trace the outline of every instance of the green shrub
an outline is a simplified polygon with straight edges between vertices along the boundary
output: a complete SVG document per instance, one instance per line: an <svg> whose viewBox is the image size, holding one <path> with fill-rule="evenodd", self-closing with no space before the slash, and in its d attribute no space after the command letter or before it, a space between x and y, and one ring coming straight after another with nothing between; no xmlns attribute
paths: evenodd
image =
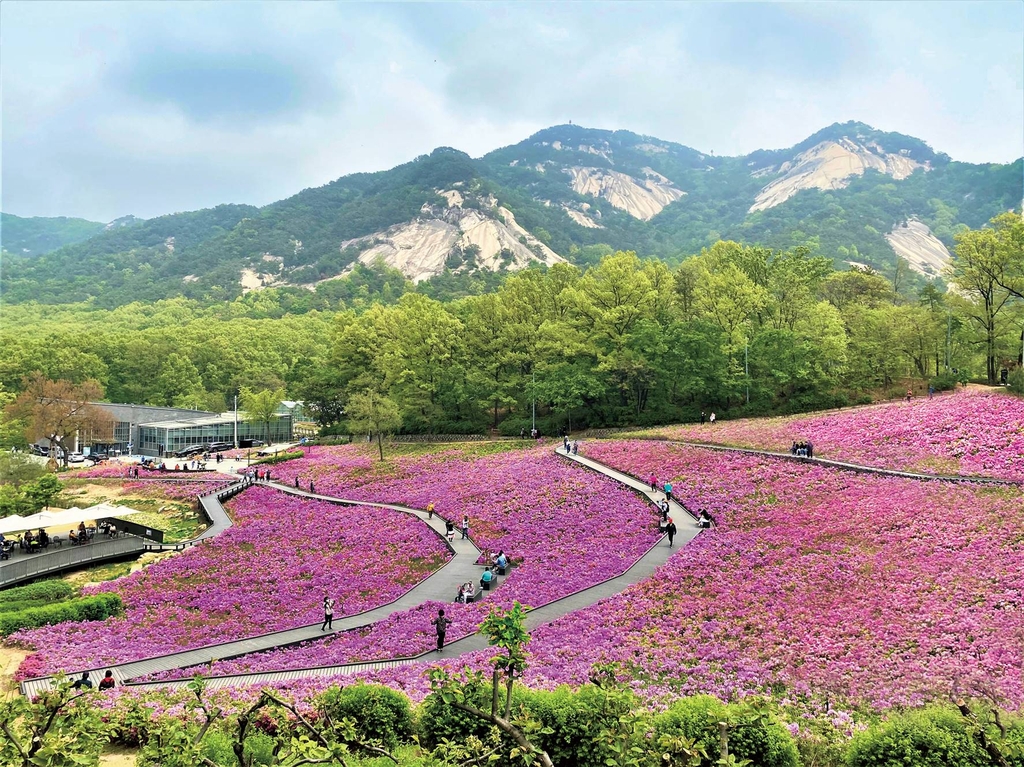
<svg viewBox="0 0 1024 767"><path fill-rule="evenodd" d="M305 454L302 450L290 452L283 452L273 455L265 457L261 457L256 460L252 461L252 464L271 465L299 458L303 458Z"/></svg>
<svg viewBox="0 0 1024 767"><path fill-rule="evenodd" d="M615 691L609 692L593 685L585 685L576 691L564 685L553 691L536 690L525 692L525 703L530 712L550 733L539 733L532 738L535 743L546 751L556 765L574 765L578 767L603 767L611 754L601 740L602 731L616 729L620 713L636 706L631 693ZM641 744L628 742L624 747Z"/></svg>
<svg viewBox="0 0 1024 767"><path fill-rule="evenodd" d="M23 629L72 621L103 620L108 617L121 614L123 607L120 597L114 594L100 594L58 603L29 608L15 612L0 613L0 636L6 636Z"/></svg>
<svg viewBox="0 0 1024 767"><path fill-rule="evenodd" d="M992 764L986 753L972 738L966 729L964 720L958 712L946 707L932 707L896 715L854 736L847 753L847 764L851 767L889 767L894 764L908 767L987 767Z"/></svg>
<svg viewBox="0 0 1024 767"><path fill-rule="evenodd" d="M394 749L400 743L411 742L413 731L412 713L408 698L400 692L381 685L367 684L358 684L346 687L333 687L324 692L317 700L317 709L337 721L345 717L352 719L361 738L378 742L388 749Z"/></svg>
<svg viewBox="0 0 1024 767"><path fill-rule="evenodd" d="M1019 396L1024 395L1024 368L1018 367L1009 373L1007 381L1008 390L1012 393Z"/></svg>
<svg viewBox="0 0 1024 767"><path fill-rule="evenodd" d="M211 729L204 737L202 743L202 756L218 765L230 765L237 764L237 759L234 753L232 739L227 733Z"/></svg>
<svg viewBox="0 0 1024 767"><path fill-rule="evenodd" d="M275 750L277 743L275 738L265 733L257 733L246 737L244 744L244 756L251 760L247 763L255 766L269 766L275 764ZM224 762L224 764L235 764L235 759L232 754L232 761Z"/></svg>
<svg viewBox="0 0 1024 767"><path fill-rule="evenodd" d="M20 586L0 591L0 605L12 602L34 602L38 605L61 601L75 596L76 590L64 580L52 579L41 581L24 586Z"/></svg>
<svg viewBox="0 0 1024 767"><path fill-rule="evenodd" d="M446 703L439 695L433 693L424 700L419 709L417 730L421 743L428 748L434 748L444 740L458 739L462 741L471 736L485 738L491 727L488 723L468 713L461 711ZM470 703L486 711L491 711L490 686L481 684L470 688L468 698ZM517 685L514 690L513 701L514 709L523 702L523 692Z"/></svg>
<svg viewBox="0 0 1024 767"><path fill-rule="evenodd" d="M949 372L945 372L934 377L930 380L929 385L937 391L947 391L954 390L958 382L958 377Z"/></svg>
<svg viewBox="0 0 1024 767"><path fill-rule="evenodd" d="M709 757L701 762L701 767L712 767L719 755L719 733L718 722L743 720L743 710L738 706L728 705L709 695L698 695L679 700L654 718L655 742L661 735L684 736L694 740ZM739 759L749 759L757 767L797 767L799 760L797 748L788 730L777 722L762 724L740 722L729 734L729 751Z"/></svg>

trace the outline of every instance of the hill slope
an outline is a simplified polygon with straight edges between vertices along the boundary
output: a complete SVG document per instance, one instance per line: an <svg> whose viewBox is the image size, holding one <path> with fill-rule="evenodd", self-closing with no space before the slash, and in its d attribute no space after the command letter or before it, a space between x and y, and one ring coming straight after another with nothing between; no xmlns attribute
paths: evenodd
<svg viewBox="0 0 1024 767"><path fill-rule="evenodd" d="M803 244L832 259L890 269L896 251L924 274L939 273L956 225L979 226L995 214L1019 205L1023 195L1021 161L1008 165L973 165L954 162L915 138L853 122L829 126L789 149L758 151L742 157L717 157L682 145L624 131L593 130L571 125L555 126L478 159L445 147L388 171L350 175L259 209L238 204L167 216L110 231L35 258L10 260L5 288L8 300L73 301L92 297L107 305L182 294L214 301L263 285L314 285L361 264L386 263L417 281L445 273L520 269L532 263L587 262L593 257L587 246L605 245L678 260L722 238L786 248Z"/></svg>
<svg viewBox="0 0 1024 767"><path fill-rule="evenodd" d="M50 218L38 217L26 218L0 212L0 247L7 253L14 256L33 256L51 251L66 245L83 241L103 231L104 224L83 219L62 217Z"/></svg>

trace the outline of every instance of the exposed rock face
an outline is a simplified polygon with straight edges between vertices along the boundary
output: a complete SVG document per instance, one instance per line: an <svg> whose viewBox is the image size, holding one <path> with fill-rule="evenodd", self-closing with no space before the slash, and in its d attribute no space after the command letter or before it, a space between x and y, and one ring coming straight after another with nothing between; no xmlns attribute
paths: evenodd
<svg viewBox="0 0 1024 767"><path fill-rule="evenodd" d="M942 242L934 236L927 225L917 219L913 219L895 227L885 237L896 254L904 258L913 269L923 275L930 277L939 276L951 258L951 254Z"/></svg>
<svg viewBox="0 0 1024 767"><path fill-rule="evenodd" d="M672 185L665 177L649 169L644 169L646 177L642 182L624 173L601 168L573 167L564 170L572 177L572 187L577 193L606 199L614 206L641 220L649 220L660 212L669 204L681 198L686 193Z"/></svg>
<svg viewBox="0 0 1024 767"><path fill-rule="evenodd" d="M901 154L886 153L876 144L864 145L844 137L838 141L825 141L800 154L791 162L784 163L774 172L784 174L763 188L750 208L749 212L769 209L783 202L802 190L814 188L825 190L842 188L848 185L850 177L863 174L868 167L889 175L898 180L907 177L920 168L929 167ZM773 171L762 169L752 174L756 177Z"/></svg>
<svg viewBox="0 0 1024 767"><path fill-rule="evenodd" d="M341 249L352 246L364 247L357 260L369 265L379 258L417 282L442 273L452 253L478 251L472 261L473 267L495 271L501 268L521 269L536 261L550 265L564 260L517 223L512 213L505 208L496 206L493 200L488 200L496 218L477 210L461 207L465 201L461 193L455 191L439 192L448 201L448 208L440 210L426 205L417 219L359 239L342 242Z"/></svg>
<svg viewBox="0 0 1024 767"><path fill-rule="evenodd" d="M583 212L573 209L567 206L563 206L564 209L569 216L574 222L583 227L588 228L601 229L605 227L597 223Z"/></svg>

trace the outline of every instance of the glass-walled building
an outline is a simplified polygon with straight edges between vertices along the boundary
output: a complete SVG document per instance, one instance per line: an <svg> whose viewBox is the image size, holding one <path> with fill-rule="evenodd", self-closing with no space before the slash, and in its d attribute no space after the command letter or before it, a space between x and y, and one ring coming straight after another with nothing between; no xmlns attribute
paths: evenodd
<svg viewBox="0 0 1024 767"><path fill-rule="evenodd" d="M234 444L236 424L234 413L221 414L204 414L194 417L147 423L137 427L139 443L134 451L144 455L158 457L175 453L193 445L202 445L219 442ZM293 426L291 415L277 415L268 423L251 423L244 420L244 414L240 413L237 423L237 436L239 443L249 443L253 440L262 440L270 444L293 441Z"/></svg>

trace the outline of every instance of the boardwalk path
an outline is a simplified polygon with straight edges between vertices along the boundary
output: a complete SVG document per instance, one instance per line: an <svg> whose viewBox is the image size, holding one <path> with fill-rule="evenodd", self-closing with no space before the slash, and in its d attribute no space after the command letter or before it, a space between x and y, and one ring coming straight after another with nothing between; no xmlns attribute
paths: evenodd
<svg viewBox="0 0 1024 767"><path fill-rule="evenodd" d="M134 688L182 688L188 680L132 683L131 678L192 666L323 637L318 624L133 662L110 667L119 682ZM349 630L365 626L430 600L451 602L459 584L467 580L476 581L481 570L475 563L480 552L471 540L461 540L457 534L454 544L455 556L446 565L394 602L357 615L334 620L336 630ZM669 557L673 551L662 538L624 573L533 610L527 614L527 628L532 629L616 594L627 587L651 576ZM334 676L436 659L436 653L428 652L413 657L284 671L210 677L210 688L245 686L287 679ZM357 501L310 493L276 484L278 490L296 495L341 503L392 509L415 516L442 534L446 525L438 516L428 521L426 512L399 505ZM559 460L570 459L636 490L653 502L663 497L662 492L652 492L646 483L581 456L567 456L561 453ZM448 658L487 648L486 638L473 634L445 645L444 657ZM676 539L682 547L699 533L696 523L685 523L687 511L676 502L671 501L672 515L680 523ZM53 684L50 676L24 681L21 686L23 694L34 695ZM104 669L90 669L98 679Z"/></svg>

